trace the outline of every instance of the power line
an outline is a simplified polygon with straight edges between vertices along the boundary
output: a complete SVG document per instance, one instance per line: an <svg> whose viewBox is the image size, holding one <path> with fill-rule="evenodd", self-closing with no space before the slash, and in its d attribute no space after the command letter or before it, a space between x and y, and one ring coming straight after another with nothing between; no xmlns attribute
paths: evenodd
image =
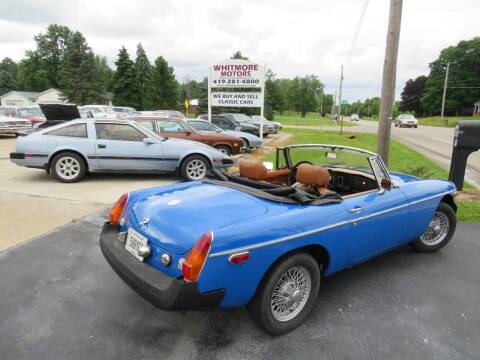
<svg viewBox="0 0 480 360"><path fill-rule="evenodd" d="M347 58L345 62L345 66L348 66L350 60L355 46L357 41L358 37L363 21L365 14L369 1L370 0L365 0L356 29L352 43L348 53Z"/></svg>

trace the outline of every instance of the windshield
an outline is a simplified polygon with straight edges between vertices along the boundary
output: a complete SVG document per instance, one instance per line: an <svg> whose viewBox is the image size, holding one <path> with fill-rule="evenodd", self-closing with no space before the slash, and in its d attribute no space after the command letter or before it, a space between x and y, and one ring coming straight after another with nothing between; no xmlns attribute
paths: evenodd
<svg viewBox="0 0 480 360"><path fill-rule="evenodd" d="M103 113L104 113L103 109L95 107L84 107L81 109L88 111L89 111L94 114Z"/></svg>
<svg viewBox="0 0 480 360"><path fill-rule="evenodd" d="M240 114L240 113L238 114L234 114L234 116L235 120L245 122L252 122L252 118L244 114Z"/></svg>
<svg viewBox="0 0 480 360"><path fill-rule="evenodd" d="M414 116L410 114L403 114L405 115L400 115L401 118L406 119L414 119Z"/></svg>
<svg viewBox="0 0 480 360"><path fill-rule="evenodd" d="M208 122L204 121L188 121L188 124L192 126L195 129L199 131L207 131L220 132L224 130L222 130L216 126Z"/></svg>
<svg viewBox="0 0 480 360"><path fill-rule="evenodd" d="M33 108L21 108L17 109L17 111L20 117L27 116L39 116L43 117L44 115L40 108L39 107L35 107Z"/></svg>
<svg viewBox="0 0 480 360"><path fill-rule="evenodd" d="M288 152L292 166L302 161L307 161L315 165L334 168L336 167L353 169L373 174L369 159L373 155L355 150L342 148L318 146L290 147Z"/></svg>

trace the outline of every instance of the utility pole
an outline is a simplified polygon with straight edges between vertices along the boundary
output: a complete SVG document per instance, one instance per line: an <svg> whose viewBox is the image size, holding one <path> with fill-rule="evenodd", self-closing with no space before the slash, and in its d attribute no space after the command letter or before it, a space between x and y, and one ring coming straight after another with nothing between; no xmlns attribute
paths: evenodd
<svg viewBox="0 0 480 360"><path fill-rule="evenodd" d="M340 135L342 135L343 131L343 124L342 105L342 94L343 76L343 63L341 66L341 71L339 89L339 108L338 112L341 117L340 122L341 120L341 124Z"/></svg>
<svg viewBox="0 0 480 360"><path fill-rule="evenodd" d="M389 118L391 114L394 100L395 91L397 60L399 40L400 35L401 19L403 0L390 0L390 4L389 17L383 73L381 95L381 99L379 115L377 151L387 165L388 164L389 148L391 129L391 122Z"/></svg>
<svg viewBox="0 0 480 360"><path fill-rule="evenodd" d="M446 126L448 122L449 121L444 118L444 112L446 96L447 86L448 81L449 71L450 62L447 62L447 66L445 76L443 94L442 100L441 117L445 123Z"/></svg>

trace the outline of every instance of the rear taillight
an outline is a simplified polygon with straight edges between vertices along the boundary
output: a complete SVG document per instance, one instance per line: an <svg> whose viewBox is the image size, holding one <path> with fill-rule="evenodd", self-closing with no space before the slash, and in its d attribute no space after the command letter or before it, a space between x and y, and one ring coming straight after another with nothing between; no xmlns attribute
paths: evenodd
<svg viewBox="0 0 480 360"><path fill-rule="evenodd" d="M196 281L199 277L211 247L213 239L213 233L210 231L201 236L197 241L189 252L185 260L182 264L182 272L185 280L191 282Z"/></svg>
<svg viewBox="0 0 480 360"><path fill-rule="evenodd" d="M109 222L112 224L118 224L123 211L128 200L128 193L125 193L121 195L121 196L115 203L110 211L109 216Z"/></svg>

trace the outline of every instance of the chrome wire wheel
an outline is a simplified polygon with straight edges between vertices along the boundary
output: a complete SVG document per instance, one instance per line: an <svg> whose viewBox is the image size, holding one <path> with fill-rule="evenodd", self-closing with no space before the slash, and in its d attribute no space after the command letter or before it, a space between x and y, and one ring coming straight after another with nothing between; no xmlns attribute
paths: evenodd
<svg viewBox="0 0 480 360"><path fill-rule="evenodd" d="M272 315L277 321L284 322L288 321L296 317L304 308L309 298L312 285L312 279L309 271L304 266L296 266L288 269L280 278L275 285L271 297L270 304Z"/></svg>
<svg viewBox="0 0 480 360"><path fill-rule="evenodd" d="M65 180L71 180L75 178L80 175L81 169L81 165L78 160L70 156L66 156L61 158L56 162L55 167L56 172L59 177Z"/></svg>
<svg viewBox="0 0 480 360"><path fill-rule="evenodd" d="M448 216L444 212L436 211L426 230L420 237L420 241L424 244L428 246L434 246L442 242L447 236L450 228L450 224Z"/></svg>
<svg viewBox="0 0 480 360"><path fill-rule="evenodd" d="M204 178L207 172L207 164L203 161L198 159L194 159L194 160L189 161L186 166L186 172L188 176L191 180L198 180Z"/></svg>

